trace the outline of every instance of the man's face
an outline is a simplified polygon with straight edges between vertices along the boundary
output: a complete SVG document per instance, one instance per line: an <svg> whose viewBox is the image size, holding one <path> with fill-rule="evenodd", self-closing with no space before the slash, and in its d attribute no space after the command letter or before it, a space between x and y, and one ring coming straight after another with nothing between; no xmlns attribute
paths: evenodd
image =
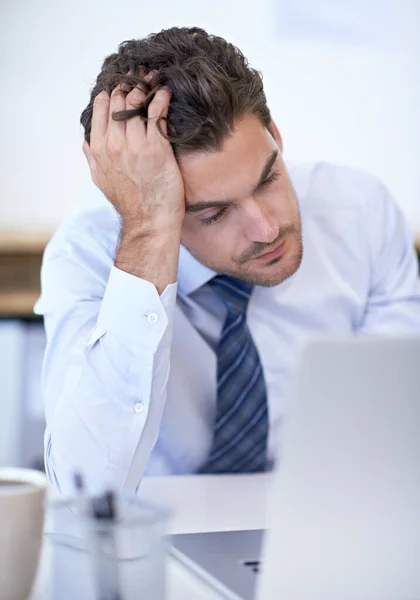
<svg viewBox="0 0 420 600"><path fill-rule="evenodd" d="M257 285L268 286L277 285L293 274L299 267L302 257L301 225L297 198L281 156L281 140L275 128L273 137L254 115L247 115L237 122L233 135L226 139L221 151L187 154L178 159L184 182L186 198L186 213L182 230L182 243L198 261L219 273L230 275Z"/></svg>

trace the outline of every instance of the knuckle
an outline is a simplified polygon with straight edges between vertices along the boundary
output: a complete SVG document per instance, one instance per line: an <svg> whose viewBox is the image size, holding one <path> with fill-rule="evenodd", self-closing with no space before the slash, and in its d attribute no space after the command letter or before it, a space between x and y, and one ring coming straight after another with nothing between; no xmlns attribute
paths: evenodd
<svg viewBox="0 0 420 600"><path fill-rule="evenodd" d="M161 88L156 92L154 100L156 100L164 104L169 104L170 100L171 100L172 94L170 90L166 88Z"/></svg>
<svg viewBox="0 0 420 600"><path fill-rule="evenodd" d="M126 100L128 104L132 106L136 106L140 104L144 98L145 97L144 93L137 88L132 89L127 95Z"/></svg>
<svg viewBox="0 0 420 600"><path fill-rule="evenodd" d="M165 107L165 106L166 105L161 102L157 101L157 103L155 100L149 105L148 110L148 115L156 118L162 111Z"/></svg>
<svg viewBox="0 0 420 600"><path fill-rule="evenodd" d="M125 99L126 94L123 90L121 86L122 85L118 85L112 90L111 95L111 97L114 98L120 96L124 97Z"/></svg>
<svg viewBox="0 0 420 600"><path fill-rule="evenodd" d="M153 128L157 127L157 123L158 121L159 115L156 111L150 110L148 112L147 123L147 127L149 128Z"/></svg>
<svg viewBox="0 0 420 600"><path fill-rule="evenodd" d="M99 156L100 152L100 148L96 141L92 139L91 141L90 148L92 155L96 158Z"/></svg>
<svg viewBox="0 0 420 600"><path fill-rule="evenodd" d="M149 150L149 155L150 159L155 165L158 164L162 164L166 161L168 157L167 156L164 148L160 147L160 145L153 145Z"/></svg>
<svg viewBox="0 0 420 600"><path fill-rule="evenodd" d="M130 87L127 83L123 81L120 85L122 91L128 94L130 91Z"/></svg>
<svg viewBox="0 0 420 600"><path fill-rule="evenodd" d="M135 158L136 159L138 158L140 154L140 150L138 145L139 144L129 140L127 142L127 154L131 159Z"/></svg>
<svg viewBox="0 0 420 600"><path fill-rule="evenodd" d="M154 106L150 106L148 112L148 126L158 128L160 118L161 118L162 114L164 114L164 107L162 106L156 105Z"/></svg>
<svg viewBox="0 0 420 600"><path fill-rule="evenodd" d="M148 113L149 117L159 118L167 109L169 105L169 100L168 96L162 93L162 95L158 95L160 91L158 91L149 106Z"/></svg>
<svg viewBox="0 0 420 600"><path fill-rule="evenodd" d="M138 87L136 86L130 90L127 96L127 97L140 96L144 96L144 92Z"/></svg>
<svg viewBox="0 0 420 600"><path fill-rule="evenodd" d="M108 156L114 159L116 159L120 157L121 153L121 147L116 143L112 141L108 141L106 145L106 152Z"/></svg>
<svg viewBox="0 0 420 600"><path fill-rule="evenodd" d="M94 104L99 104L109 99L109 97L106 91L104 90L102 90L94 99Z"/></svg>

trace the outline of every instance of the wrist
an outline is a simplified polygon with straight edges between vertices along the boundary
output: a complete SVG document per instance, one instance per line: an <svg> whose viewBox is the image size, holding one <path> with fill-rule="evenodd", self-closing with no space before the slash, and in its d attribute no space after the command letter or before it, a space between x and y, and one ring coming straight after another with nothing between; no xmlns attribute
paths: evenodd
<svg viewBox="0 0 420 600"><path fill-rule="evenodd" d="M178 268L179 252L181 241L181 225L177 229L173 223L171 229L157 229L150 224L138 224L131 222L129 227L123 227L121 234L120 243L114 265L122 270L154 283L160 295L168 284L176 282Z"/></svg>
<svg viewBox="0 0 420 600"><path fill-rule="evenodd" d="M140 214L121 214L122 224L122 232L131 238L147 236L159 237L171 235L181 230L184 214L172 214L167 211L160 212L159 210L155 210L152 215Z"/></svg>
<svg viewBox="0 0 420 600"><path fill-rule="evenodd" d="M155 246L165 245L172 240L180 239L181 235L181 223L177 224L173 223L169 226L162 226L162 223L151 222L141 223L131 220L128 222L123 220L121 232L120 243L123 241L128 244L141 244L145 242Z"/></svg>

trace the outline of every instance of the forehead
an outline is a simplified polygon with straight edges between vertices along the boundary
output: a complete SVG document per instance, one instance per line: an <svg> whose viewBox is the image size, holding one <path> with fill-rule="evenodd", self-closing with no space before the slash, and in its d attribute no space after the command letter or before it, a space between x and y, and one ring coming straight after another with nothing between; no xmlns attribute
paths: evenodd
<svg viewBox="0 0 420 600"><path fill-rule="evenodd" d="M194 153L179 157L179 165L184 182L187 207L197 202L232 199L244 197L257 183L267 160L276 146L274 139L260 121L252 115L247 115L236 123L233 134L225 140L221 150L208 153Z"/></svg>

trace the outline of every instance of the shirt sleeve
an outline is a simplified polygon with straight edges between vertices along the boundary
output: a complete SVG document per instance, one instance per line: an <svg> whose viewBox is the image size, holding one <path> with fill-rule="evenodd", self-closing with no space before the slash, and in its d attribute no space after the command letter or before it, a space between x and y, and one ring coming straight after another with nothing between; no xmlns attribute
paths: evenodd
<svg viewBox="0 0 420 600"><path fill-rule="evenodd" d="M47 343L43 366L42 383L47 425L45 437L45 455L46 471L51 482L63 495L73 491L72 477L75 471L81 472L91 493L109 487L133 491L137 488L158 435L166 394L166 385L168 380L173 317L176 299L177 284L169 285L160 297L153 284L118 269L99 243L82 237L75 243L72 239L70 244L54 241L45 254L42 272L42 296L36 307L37 312L44 315Z"/></svg>
<svg viewBox="0 0 420 600"><path fill-rule="evenodd" d="M370 287L367 305L361 329L361 333L395 335L420 333L420 289L419 268L412 234L399 208L384 185L377 183L377 194L365 209L363 229L366 233L366 243L368 251L370 275Z"/></svg>

